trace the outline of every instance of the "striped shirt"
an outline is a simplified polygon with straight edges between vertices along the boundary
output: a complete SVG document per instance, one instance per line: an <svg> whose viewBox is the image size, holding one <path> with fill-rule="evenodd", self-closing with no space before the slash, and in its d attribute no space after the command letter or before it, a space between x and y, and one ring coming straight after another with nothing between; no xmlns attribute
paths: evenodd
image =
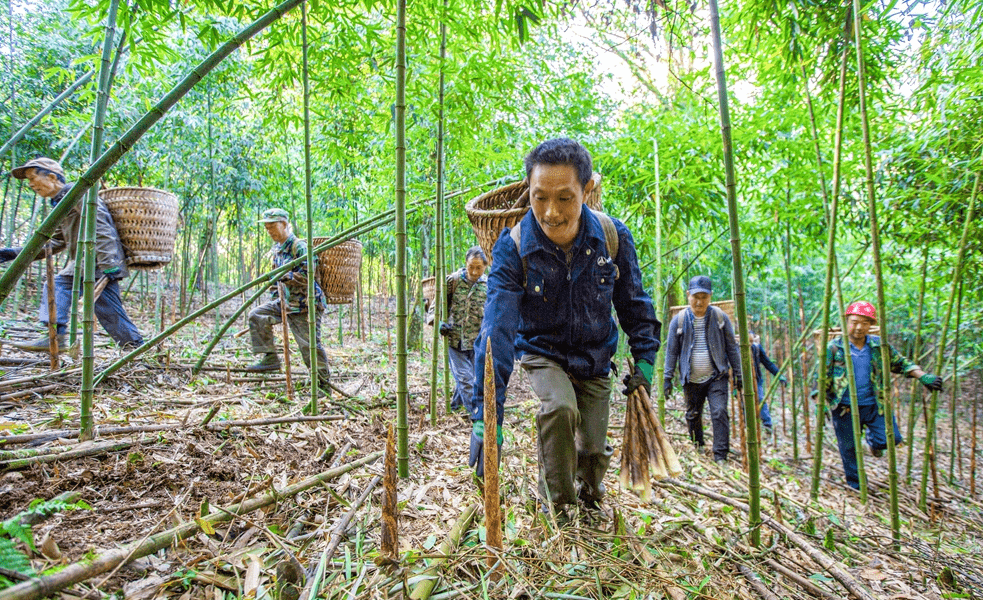
<svg viewBox="0 0 983 600"><path fill-rule="evenodd" d="M707 343L705 322L706 320L706 315L703 317L694 317L694 343L691 356L691 360L689 376L689 382L698 384L706 382L714 376L714 368Z"/></svg>

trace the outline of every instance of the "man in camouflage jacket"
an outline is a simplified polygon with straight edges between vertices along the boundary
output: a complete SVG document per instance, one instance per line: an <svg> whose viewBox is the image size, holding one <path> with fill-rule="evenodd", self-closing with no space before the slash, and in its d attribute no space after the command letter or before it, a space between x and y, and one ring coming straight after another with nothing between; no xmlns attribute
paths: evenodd
<svg viewBox="0 0 983 600"><path fill-rule="evenodd" d="M478 336L482 323L487 292L487 278L483 273L489 262L480 246L474 246L467 251L465 266L447 277L446 313L449 317L446 322L440 324L440 332L447 340L451 370L457 383L451 403L451 410L467 409L470 413L472 406L474 379L474 341Z"/></svg>
<svg viewBox="0 0 983 600"><path fill-rule="evenodd" d="M311 342L309 335L307 289L308 266L306 260L307 252L306 243L293 234L288 213L282 209L269 209L264 212L261 221L275 244L272 250L274 270L298 258L305 259L283 275L278 281L284 284L287 317L287 321L305 363L310 370L310 356ZM272 327L282 322L279 286L273 286L272 299L252 310L248 317L253 352L262 355L260 361L247 367L251 372L280 371L280 363ZM320 342L321 330L320 322L322 313L326 305L321 287L315 281L316 338L318 385L327 390L330 377L325 350Z"/></svg>
<svg viewBox="0 0 983 600"><path fill-rule="evenodd" d="M867 427L866 441L874 457L880 457L887 446L884 412L883 367L881 350L883 342L879 336L868 335L870 327L876 323L876 310L870 302L854 302L846 309L847 327L846 336L849 340L857 392L857 405L860 428ZM851 406L850 384L846 367L844 339L840 337L829 343L826 353L826 400L831 410L834 428L847 482L853 489L859 489L859 481ZM927 373L898 352L893 346L888 345L891 359L890 372L917 379L930 390L941 390L942 378ZM896 445L904 442L895 418L893 425Z"/></svg>

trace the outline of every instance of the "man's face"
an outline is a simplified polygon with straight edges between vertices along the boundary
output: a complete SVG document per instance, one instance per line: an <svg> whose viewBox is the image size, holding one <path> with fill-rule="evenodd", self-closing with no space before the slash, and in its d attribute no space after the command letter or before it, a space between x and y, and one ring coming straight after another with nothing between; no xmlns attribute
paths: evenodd
<svg viewBox="0 0 983 600"><path fill-rule="evenodd" d="M548 238L564 250L568 250L579 232L581 211L585 196L593 187L593 181L589 181L585 189L578 181L576 169L571 165L561 165L539 164L532 169L529 180L531 208L538 223Z"/></svg>
<svg viewBox="0 0 983 600"><path fill-rule="evenodd" d="M694 293L688 293L688 301L691 309L696 317L703 317L707 311L711 301L711 294L703 292L698 292Z"/></svg>
<svg viewBox="0 0 983 600"><path fill-rule="evenodd" d="M41 174L36 168L29 168L25 174L30 188L38 195L45 198L52 198L60 191L63 186L58 180L56 175L49 173Z"/></svg>
<svg viewBox="0 0 983 600"><path fill-rule="evenodd" d="M288 223L284 221L278 221L274 222L268 222L263 224L267 232L273 240L278 243L284 242L288 236Z"/></svg>
<svg viewBox="0 0 983 600"><path fill-rule="evenodd" d="M474 283L483 275L486 267L486 264L480 257L474 256L468 260L466 264L466 274L468 281Z"/></svg>
<svg viewBox="0 0 983 600"><path fill-rule="evenodd" d="M862 347L866 342L866 337L873 323L871 319L867 317L858 315L848 315L847 320L847 333L850 340L856 347Z"/></svg>

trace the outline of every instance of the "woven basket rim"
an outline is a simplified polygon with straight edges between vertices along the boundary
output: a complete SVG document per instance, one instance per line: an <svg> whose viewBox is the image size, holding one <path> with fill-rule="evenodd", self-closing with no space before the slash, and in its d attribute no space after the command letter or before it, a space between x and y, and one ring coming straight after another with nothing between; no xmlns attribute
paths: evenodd
<svg viewBox="0 0 983 600"><path fill-rule="evenodd" d="M118 187L106 188L98 191L100 196L105 193L113 191L122 191L135 190L150 191L174 197L176 200L177 195L170 191L152 187L140 186L120 186Z"/></svg>

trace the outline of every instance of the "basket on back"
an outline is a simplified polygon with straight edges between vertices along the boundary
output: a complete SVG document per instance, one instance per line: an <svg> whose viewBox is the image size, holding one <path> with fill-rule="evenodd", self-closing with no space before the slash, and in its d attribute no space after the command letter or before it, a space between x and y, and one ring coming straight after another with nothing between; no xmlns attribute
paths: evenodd
<svg viewBox="0 0 983 600"><path fill-rule="evenodd" d="M316 274L317 282L321 287L327 304L348 304L354 301L359 282L359 274L362 257L362 244L357 240L348 240L338 245L318 253L318 261ZM313 237L313 243L315 247L325 242L330 238L323 237Z"/></svg>
<svg viewBox="0 0 983 600"><path fill-rule="evenodd" d="M126 262L128 267L134 269L153 269L165 266L172 260L179 213L177 196L169 192L152 188L132 187L120 187L102 190L99 194L109 210L126 251Z"/></svg>
<svg viewBox="0 0 983 600"><path fill-rule="evenodd" d="M711 305L721 309L729 318L736 334L737 322L734 310L734 301L731 299L712 302ZM687 305L671 306L669 310L669 320L684 309L688 307L688 303Z"/></svg>
<svg viewBox="0 0 983 600"><path fill-rule="evenodd" d="M423 294L428 306L433 302L436 291L436 278L432 276L422 280L421 284Z"/></svg>
<svg viewBox="0 0 983 600"><path fill-rule="evenodd" d="M491 260L493 247L503 229L512 227L520 221L530 209L528 198L529 184L524 180L489 191L474 198L466 204L465 210L481 247L487 258ZM585 199L585 203L594 210L602 211L601 196L601 175L595 172L592 177L595 185Z"/></svg>

